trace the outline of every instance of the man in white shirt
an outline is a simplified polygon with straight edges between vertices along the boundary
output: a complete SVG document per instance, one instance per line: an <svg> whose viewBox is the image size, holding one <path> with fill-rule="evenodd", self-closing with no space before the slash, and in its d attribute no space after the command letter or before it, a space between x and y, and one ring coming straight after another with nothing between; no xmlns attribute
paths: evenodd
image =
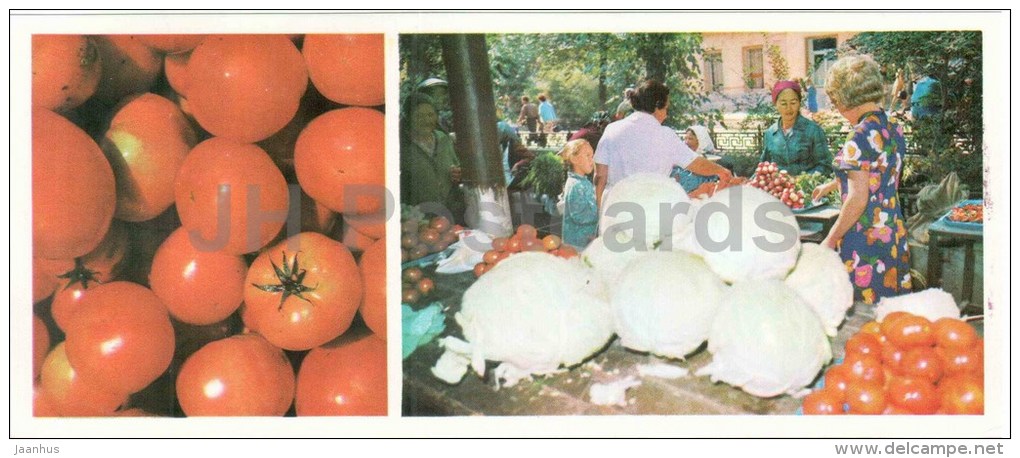
<svg viewBox="0 0 1020 458"><path fill-rule="evenodd" d="M632 101L635 111L622 120L609 124L598 144L595 154L596 172L595 176L596 198L599 209L605 191L624 178L637 173L649 173L668 176L675 164L699 175L708 176L716 175L725 183L733 177L730 171L694 153L672 129L661 124L667 116L669 105L669 88L655 80L647 80L635 91Z"/></svg>

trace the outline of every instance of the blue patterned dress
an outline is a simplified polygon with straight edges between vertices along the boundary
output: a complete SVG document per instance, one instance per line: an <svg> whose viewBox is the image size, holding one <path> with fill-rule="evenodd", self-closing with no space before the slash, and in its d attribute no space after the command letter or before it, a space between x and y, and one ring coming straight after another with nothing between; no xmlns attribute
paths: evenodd
<svg viewBox="0 0 1020 458"><path fill-rule="evenodd" d="M905 224L898 195L900 172L906 149L902 126L888 118L884 111L875 111L864 114L832 163L836 177L839 181L842 198L847 199L849 171L863 171L869 174L868 202L864 213L837 244L837 249L846 266L855 290L855 300L873 304L883 297L900 295L911 292L910 262Z"/></svg>
<svg viewBox="0 0 1020 458"><path fill-rule="evenodd" d="M562 227L562 241L579 249L585 248L596 236L598 220L598 212L596 203L594 186L588 178L569 170L568 175L568 181L565 186L564 205Z"/></svg>

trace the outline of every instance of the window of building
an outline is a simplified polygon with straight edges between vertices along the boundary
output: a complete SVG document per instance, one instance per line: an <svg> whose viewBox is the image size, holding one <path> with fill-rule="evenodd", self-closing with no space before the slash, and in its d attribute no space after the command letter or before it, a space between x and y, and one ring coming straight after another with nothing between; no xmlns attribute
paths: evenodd
<svg viewBox="0 0 1020 458"><path fill-rule="evenodd" d="M709 51L704 54L704 65L705 85L706 91L717 91L723 88L723 72L722 53L719 51Z"/></svg>
<svg viewBox="0 0 1020 458"><path fill-rule="evenodd" d="M764 87L763 58L763 50L761 46L755 47L745 48L743 54L743 63L745 83L749 89L758 89Z"/></svg>
<svg viewBox="0 0 1020 458"><path fill-rule="evenodd" d="M837 41L835 37L826 37L822 38L812 38L807 40L808 63L808 67L811 72L813 82L816 87L824 87L826 77L829 70L836 59L835 53L837 46Z"/></svg>

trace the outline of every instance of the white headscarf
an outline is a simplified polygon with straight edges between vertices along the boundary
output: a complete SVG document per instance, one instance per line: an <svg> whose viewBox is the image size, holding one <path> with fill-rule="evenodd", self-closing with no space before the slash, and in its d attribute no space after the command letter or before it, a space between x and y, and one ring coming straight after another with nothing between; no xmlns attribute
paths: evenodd
<svg viewBox="0 0 1020 458"><path fill-rule="evenodd" d="M710 135L709 131L705 126L695 125L690 127L687 129L694 132L698 140L698 147L695 152L699 154L712 153L715 151L715 147Z"/></svg>

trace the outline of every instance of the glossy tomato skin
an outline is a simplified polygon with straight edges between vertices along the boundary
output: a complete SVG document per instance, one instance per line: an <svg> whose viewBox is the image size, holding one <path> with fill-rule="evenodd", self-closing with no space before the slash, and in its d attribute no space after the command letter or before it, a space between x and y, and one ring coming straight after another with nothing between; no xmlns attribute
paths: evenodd
<svg viewBox="0 0 1020 458"><path fill-rule="evenodd" d="M805 396L802 405L804 415L841 415L845 413L843 409L843 394L826 389L822 390L817 390Z"/></svg>
<svg viewBox="0 0 1020 458"><path fill-rule="evenodd" d="M99 147L86 133L66 119L48 110L36 107L33 111L32 126L32 215L34 256L52 259L72 259L88 253L100 243L109 228L116 206L116 191L113 171Z"/></svg>
<svg viewBox="0 0 1020 458"><path fill-rule="evenodd" d="M257 146L215 136L200 143L190 152L176 175L174 188L176 206L182 225L192 233L192 242L198 249L208 251L223 251L233 254L242 254L258 250L271 241L284 225L290 202L289 190L283 175L266 153ZM249 211L249 201L255 207Z"/></svg>
<svg viewBox="0 0 1020 458"><path fill-rule="evenodd" d="M97 46L92 38L80 35L32 35L32 104L59 112L65 112L78 106L94 94L98 85L102 69L102 65Z"/></svg>
<svg viewBox="0 0 1020 458"><path fill-rule="evenodd" d="M182 227L173 232L163 243L156 252L149 275L149 282L152 290L166 306L173 317L188 324L207 325L222 321L236 311L243 299L245 278L247 273L247 266L241 256L217 251L203 251L195 248L186 229Z"/></svg>
<svg viewBox="0 0 1020 458"><path fill-rule="evenodd" d="M303 361L297 379L296 412L298 416L370 416L387 415L386 342L373 334L356 336L345 336L333 342L310 351Z"/></svg>
<svg viewBox="0 0 1020 458"><path fill-rule="evenodd" d="M983 383L977 377L956 375L945 378L938 387L942 411L948 414L982 415L984 411Z"/></svg>
<svg viewBox="0 0 1020 458"><path fill-rule="evenodd" d="M38 315L33 314L33 328L32 332L33 342L33 379L38 378L41 368L46 356L49 352L51 341L49 333L45 324Z"/></svg>
<svg viewBox="0 0 1020 458"><path fill-rule="evenodd" d="M305 63L299 51L289 39L282 35L215 35L208 37L193 50L188 63L189 83L188 98L191 111L201 126L212 134L248 143L264 140L282 128L295 116L301 97L307 89L308 79Z"/></svg>
<svg viewBox="0 0 1020 458"><path fill-rule="evenodd" d="M904 317L898 319L888 327L888 332L882 331L890 343L904 350L915 347L930 347L936 344L931 322L923 317L911 315Z"/></svg>
<svg viewBox="0 0 1020 458"><path fill-rule="evenodd" d="M127 393L119 392L107 385L83 378L80 372L73 367L67 358L66 345L62 342L52 349L43 364L41 372L41 394L52 408L61 416L103 416L110 415L127 400Z"/></svg>
<svg viewBox="0 0 1020 458"><path fill-rule="evenodd" d="M173 356L175 344L174 331L166 308L151 290L136 284L127 282L112 282L95 287L88 294L76 313L71 316L66 331L67 356L70 361L84 379L107 386L111 390L127 393L134 393L149 385L168 368Z"/></svg>
<svg viewBox="0 0 1020 458"><path fill-rule="evenodd" d="M188 153L196 142L196 136L184 115L172 101L148 92L134 98L121 107L114 116L100 143L102 149L113 168L117 183L117 208L115 216L122 220L136 222L145 221L156 217L169 208L174 201L174 178Z"/></svg>
<svg viewBox="0 0 1020 458"><path fill-rule="evenodd" d="M861 332L854 335L849 338L845 345L845 350L846 354L857 353L870 356L881 357L881 343L878 337L874 334Z"/></svg>
<svg viewBox="0 0 1020 458"><path fill-rule="evenodd" d="M209 343L190 356L182 367L176 380L176 393L182 409L187 416L281 416L288 410L294 399L295 377L293 370L284 352L271 344L258 334L242 334Z"/></svg>
<svg viewBox="0 0 1020 458"><path fill-rule="evenodd" d="M325 35L309 34L304 37L302 53L308 68L309 75L316 88L330 100L344 105L375 106L383 104L385 95L384 76L384 36L380 34L333 34Z"/></svg>
<svg viewBox="0 0 1020 458"><path fill-rule="evenodd" d="M131 245L127 229L124 224L114 220L102 242L94 250L72 262L68 262L69 266L59 273L58 284L51 305L51 313L55 323L61 330L66 331L70 316L76 313L83 299L89 291L100 284L114 280L125 267L125 260Z"/></svg>
<svg viewBox="0 0 1020 458"><path fill-rule="evenodd" d="M162 56L133 35L105 35L95 37L103 64L102 75L95 96L99 100L111 105L115 104L127 95L148 92L154 85L162 70Z"/></svg>
<svg viewBox="0 0 1020 458"><path fill-rule="evenodd" d="M307 350L328 342L343 333L350 325L362 300L363 288L360 273L352 255L345 246L318 233L304 232L287 239L261 253L250 266L245 283L245 323L256 330L274 345L287 350ZM265 290L282 283L273 264L281 269L293 267L296 255L298 269L290 278L301 277L303 290L300 295L290 294L284 300L282 291L274 292Z"/></svg>
<svg viewBox="0 0 1020 458"><path fill-rule="evenodd" d="M379 337L386 341L386 254L385 239L380 239L368 247L362 255L359 261L359 266L364 289L364 297L359 309L360 314L368 327Z"/></svg>
<svg viewBox="0 0 1020 458"><path fill-rule="evenodd" d="M974 328L967 323L961 320L949 318L942 318L933 323L933 330L937 346L945 348L971 348L978 340L978 335Z"/></svg>
<svg viewBox="0 0 1020 458"><path fill-rule="evenodd" d="M312 198L333 210L341 213L368 214L380 214L385 208L387 193L385 188L384 133L384 114L372 109L355 107L329 111L317 117L308 124L300 134L295 145L294 166L300 185Z"/></svg>
<svg viewBox="0 0 1020 458"><path fill-rule="evenodd" d="M61 280L58 276L70 270L74 267L74 261L66 259L49 259L33 257L33 303L37 303L53 295L61 282Z"/></svg>
<svg viewBox="0 0 1020 458"><path fill-rule="evenodd" d="M923 414L927 415L936 413L939 409L941 403L935 385L929 381L921 378L901 377L893 377L889 382L887 390L887 396L890 403L916 414Z"/></svg>
<svg viewBox="0 0 1020 458"><path fill-rule="evenodd" d="M187 97L188 89L190 86L189 74L187 70L187 66L190 58L190 51L176 54L169 54L164 57L164 70L167 81L173 90L183 97Z"/></svg>
<svg viewBox="0 0 1020 458"><path fill-rule="evenodd" d="M861 384L851 384L848 388L847 397L848 413L853 414L876 415L883 413L887 406L887 399L885 391L881 384L859 383Z"/></svg>
<svg viewBox="0 0 1020 458"><path fill-rule="evenodd" d="M136 35L137 39L146 45L163 53L172 54L180 53L189 51L196 47L205 39L206 35L196 34L167 34L163 35Z"/></svg>

